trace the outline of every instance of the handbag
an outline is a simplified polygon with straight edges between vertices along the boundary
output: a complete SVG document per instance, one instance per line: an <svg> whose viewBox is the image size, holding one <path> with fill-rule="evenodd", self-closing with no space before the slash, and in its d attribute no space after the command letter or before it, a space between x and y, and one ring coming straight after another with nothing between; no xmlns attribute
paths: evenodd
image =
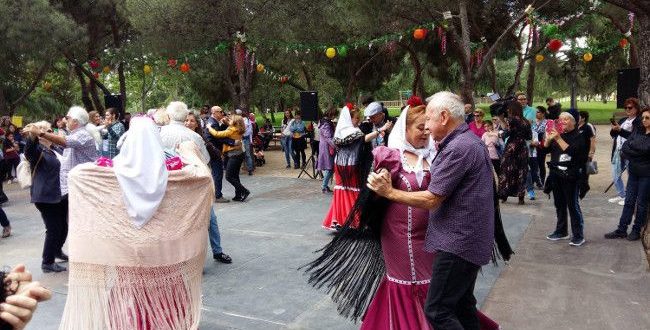
<svg viewBox="0 0 650 330"><path fill-rule="evenodd" d="M41 152L33 170L30 167L30 162L26 159L24 155L21 155L21 160L16 169L16 174L20 187L23 189L31 187L34 175L37 168L44 154Z"/></svg>
<svg viewBox="0 0 650 330"><path fill-rule="evenodd" d="M586 165L586 171L588 175L598 174L598 169L597 162L595 161L588 161Z"/></svg>

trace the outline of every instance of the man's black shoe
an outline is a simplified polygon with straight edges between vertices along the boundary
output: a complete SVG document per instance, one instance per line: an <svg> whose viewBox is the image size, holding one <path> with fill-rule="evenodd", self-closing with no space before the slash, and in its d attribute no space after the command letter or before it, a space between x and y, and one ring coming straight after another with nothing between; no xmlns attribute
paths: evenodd
<svg viewBox="0 0 650 330"><path fill-rule="evenodd" d="M239 201L244 202L249 195L250 195L250 191L247 191L243 193Z"/></svg>
<svg viewBox="0 0 650 330"><path fill-rule="evenodd" d="M619 231L618 229L604 235L605 238L608 239L626 238L628 236L626 232Z"/></svg>
<svg viewBox="0 0 650 330"><path fill-rule="evenodd" d="M213 254L213 258L218 261L223 263L228 264L232 263L232 258L226 254L222 253L217 253L219 254Z"/></svg>
<svg viewBox="0 0 650 330"><path fill-rule="evenodd" d="M43 264L42 263L41 268L44 273L59 272L60 272L68 270L64 267L56 263L53 263L49 264Z"/></svg>
<svg viewBox="0 0 650 330"><path fill-rule="evenodd" d="M69 261L69 256L62 252L60 253L55 256L57 260L58 259L66 262Z"/></svg>
<svg viewBox="0 0 650 330"><path fill-rule="evenodd" d="M640 233L636 231L632 230L628 236L627 235L627 240L631 241L635 241L640 239Z"/></svg>

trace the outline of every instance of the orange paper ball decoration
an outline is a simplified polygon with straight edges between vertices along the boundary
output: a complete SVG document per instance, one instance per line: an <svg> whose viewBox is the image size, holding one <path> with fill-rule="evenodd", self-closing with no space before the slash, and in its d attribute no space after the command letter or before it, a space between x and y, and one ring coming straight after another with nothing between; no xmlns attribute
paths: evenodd
<svg viewBox="0 0 650 330"><path fill-rule="evenodd" d="M190 65L188 63L184 63L180 65L180 71L184 73L186 73L190 71Z"/></svg>
<svg viewBox="0 0 650 330"><path fill-rule="evenodd" d="M628 40L626 38L622 38L619 42L619 46L622 48L623 48L627 47L628 43Z"/></svg>
<svg viewBox="0 0 650 330"><path fill-rule="evenodd" d="M413 33L413 36L415 40L421 40L425 38L427 34L427 30L423 28L417 28L419 29L415 29Z"/></svg>
<svg viewBox="0 0 650 330"><path fill-rule="evenodd" d="M46 92L50 92L52 89L52 84L50 82L46 82L43 84L43 88Z"/></svg>
<svg viewBox="0 0 650 330"><path fill-rule="evenodd" d="M538 53L535 57L536 62L539 62L537 63L541 62L545 59L543 55L539 54Z"/></svg>
<svg viewBox="0 0 650 330"><path fill-rule="evenodd" d="M110 73L110 69L111 70L109 66L104 66L102 71L103 71L104 74L106 74Z"/></svg>

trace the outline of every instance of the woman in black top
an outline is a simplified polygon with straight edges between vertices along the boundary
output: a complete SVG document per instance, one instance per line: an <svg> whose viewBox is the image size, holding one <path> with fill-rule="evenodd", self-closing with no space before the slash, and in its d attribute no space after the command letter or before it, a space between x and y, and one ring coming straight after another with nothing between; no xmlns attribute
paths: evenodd
<svg viewBox="0 0 650 330"><path fill-rule="evenodd" d="M555 128L548 134L543 146L550 151L551 157L549 164L549 174L546 185L552 189L557 218L556 230L546 238L553 241L569 239L568 231L567 214L571 219L572 238L569 244L573 246L580 246L585 242L583 232L584 220L579 204L579 183L584 173L584 165L587 160L589 150L585 138L581 135L576 127L576 120L568 111L560 114L559 119L565 131L560 135Z"/></svg>
<svg viewBox="0 0 650 330"><path fill-rule="evenodd" d="M641 128L634 130L631 134L627 134L627 139L624 143L621 150L622 156L629 161L628 170L628 181L627 181L625 202L619 222L618 228L610 233L605 234L605 238L611 239L618 238L626 238L631 241L640 239L640 232L645 224L648 213L648 204L650 196L650 108L646 107L641 114L641 120L642 124ZM632 229L629 235L627 233L627 228L631 222L636 208L636 215Z"/></svg>
<svg viewBox="0 0 650 330"><path fill-rule="evenodd" d="M510 195L519 197L519 204L524 204L524 198L526 189L526 179L528 172L528 148L525 140L531 140L532 136L531 124L523 117L523 110L521 105L517 101L512 101L507 104L508 117L505 120L506 127L502 138L507 141L501 164L501 173L499 177L498 196L504 203Z"/></svg>

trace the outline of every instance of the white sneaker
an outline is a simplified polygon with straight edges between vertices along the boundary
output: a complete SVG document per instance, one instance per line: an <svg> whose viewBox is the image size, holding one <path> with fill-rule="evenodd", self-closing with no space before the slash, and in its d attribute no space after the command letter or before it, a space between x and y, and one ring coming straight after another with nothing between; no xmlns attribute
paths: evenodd
<svg viewBox="0 0 650 330"><path fill-rule="evenodd" d="M618 196L608 199L608 202L613 203L617 203L621 201L622 199L624 202L624 199Z"/></svg>
<svg viewBox="0 0 650 330"><path fill-rule="evenodd" d="M623 206L625 205L625 199L621 199L618 203L618 205Z"/></svg>

